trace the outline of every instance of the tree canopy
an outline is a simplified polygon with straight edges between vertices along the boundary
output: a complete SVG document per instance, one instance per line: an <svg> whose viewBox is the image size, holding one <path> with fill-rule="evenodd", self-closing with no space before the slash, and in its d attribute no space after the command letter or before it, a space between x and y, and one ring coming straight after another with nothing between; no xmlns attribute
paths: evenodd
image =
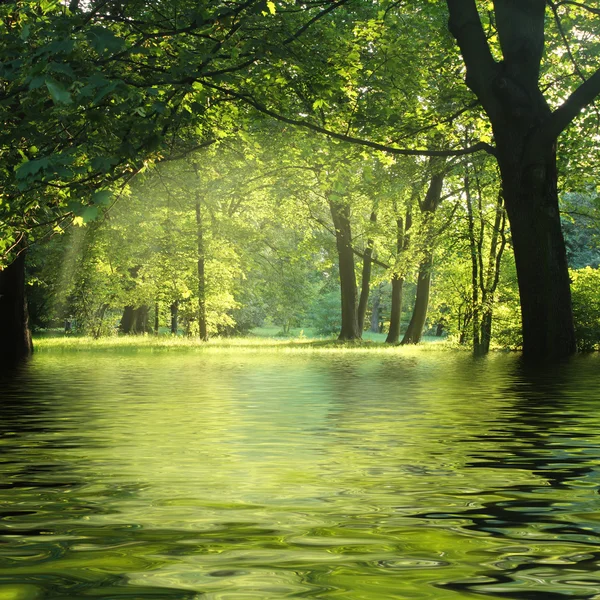
<svg viewBox="0 0 600 600"><path fill-rule="evenodd" d="M567 210L577 196L586 205L587 220L596 218L597 95L599 91L597 3L449 0L444 3L346 0L305 2L277 1L146 2L38 0L0 4L0 111L4 125L0 135L0 256L5 270L29 246L34 288L49 290L54 254L44 256L46 244L77 256L73 277L53 305L77 315L86 332L99 335L111 310L145 307L140 327L149 331L148 315L178 321L202 337L235 330L245 320L275 319L284 330L317 315L328 294L341 293L341 338L358 339L370 318L375 327L410 327L403 341L418 342L426 325L488 348L494 305L506 298L507 331L519 331L516 297L520 297L525 353L537 358L559 357L575 350L570 280L589 291L588 278L571 276L567 267L596 268L593 246L586 260L574 263L566 249L587 237ZM417 293L411 319L402 315L404 281L408 295ZM95 299L94 308L78 305L77 295ZM519 335L506 333L505 344L520 345ZM387 301L391 312L384 320L377 317Z"/></svg>

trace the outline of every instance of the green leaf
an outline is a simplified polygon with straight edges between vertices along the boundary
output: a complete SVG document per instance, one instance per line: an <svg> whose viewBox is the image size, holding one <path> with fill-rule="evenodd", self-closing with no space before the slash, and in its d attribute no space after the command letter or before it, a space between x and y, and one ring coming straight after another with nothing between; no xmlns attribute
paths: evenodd
<svg viewBox="0 0 600 600"><path fill-rule="evenodd" d="M118 37L110 30L100 26L91 27L88 33L88 38L92 46L100 55L108 52L117 52L123 49L125 45L124 40Z"/></svg>
<svg viewBox="0 0 600 600"><path fill-rule="evenodd" d="M108 190L101 190L94 193L93 197L93 201L94 205L99 206L105 206L109 204L112 198L112 193Z"/></svg>
<svg viewBox="0 0 600 600"><path fill-rule="evenodd" d="M42 159L33 160L22 163L16 168L16 176L18 180L23 180L27 178L38 174L42 170L47 168L50 162L48 158L40 158Z"/></svg>
<svg viewBox="0 0 600 600"><path fill-rule="evenodd" d="M275 3L271 0L268 0L266 4L270 14L275 15L276 13L276 7Z"/></svg>
<svg viewBox="0 0 600 600"><path fill-rule="evenodd" d="M91 161L91 165L94 170L106 173L116 164L118 163L118 159L114 157L99 156L92 159Z"/></svg>
<svg viewBox="0 0 600 600"><path fill-rule="evenodd" d="M99 210L97 206L87 206L83 211L80 216L82 217L84 223L89 223L87 222L94 221L98 216Z"/></svg>
<svg viewBox="0 0 600 600"><path fill-rule="evenodd" d="M53 100L55 104L72 104L72 99L70 93L58 82L52 79L47 78L45 82L48 89Z"/></svg>

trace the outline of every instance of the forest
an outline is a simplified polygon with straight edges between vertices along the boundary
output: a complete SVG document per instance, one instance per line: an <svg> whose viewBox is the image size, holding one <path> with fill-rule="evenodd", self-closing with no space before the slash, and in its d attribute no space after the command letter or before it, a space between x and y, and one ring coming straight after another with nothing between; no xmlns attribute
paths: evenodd
<svg viewBox="0 0 600 600"><path fill-rule="evenodd" d="M599 600L600 589L600 0L0 0L0 600L283 600L289 598L332 600Z"/></svg>
<svg viewBox="0 0 600 600"><path fill-rule="evenodd" d="M483 356L492 348L516 349L532 360L553 360L600 345L598 147L600 77L596 26L600 10L595 3L497 0L397 1L183 1L43 0L0 5L0 109L4 126L0 134L0 348L6 361L31 353L31 332L102 337L122 334L183 335L201 339L246 335L265 326L283 336L334 336L341 341L358 341L372 333L388 344L416 344L428 335Z"/></svg>

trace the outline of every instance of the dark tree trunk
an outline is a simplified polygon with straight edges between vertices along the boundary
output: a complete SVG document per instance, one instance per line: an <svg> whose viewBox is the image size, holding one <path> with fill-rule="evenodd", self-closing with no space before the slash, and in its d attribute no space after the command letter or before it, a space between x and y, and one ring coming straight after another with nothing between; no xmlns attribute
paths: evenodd
<svg viewBox="0 0 600 600"><path fill-rule="evenodd" d="M25 292L25 251L21 251L11 264L0 271L0 360L4 363L13 363L31 354L33 349L30 331L26 297Z"/></svg>
<svg viewBox="0 0 600 600"><path fill-rule="evenodd" d="M479 347L474 349L476 355L485 355L489 353L492 334L493 311L489 308L484 310L482 315L481 328Z"/></svg>
<svg viewBox="0 0 600 600"><path fill-rule="evenodd" d="M554 152L545 164L523 169L500 158L504 187L504 196L511 229L512 244L514 251L520 295L523 330L523 355L530 359L557 358L575 353L576 346L572 314L570 283L565 245L562 233L558 203L556 161Z"/></svg>
<svg viewBox="0 0 600 600"><path fill-rule="evenodd" d="M402 302L404 279L396 274L392 278L391 284L392 284L391 310L390 317L390 324L388 334L385 341L389 344L396 344L399 342L400 332L401 318Z"/></svg>
<svg viewBox="0 0 600 600"><path fill-rule="evenodd" d="M391 305L390 324L388 334L386 339L386 343L391 344L396 344L399 342L401 322L401 317L403 293L404 277L399 273L395 273L392 277L392 292ZM401 218L396 218L396 251L398 260L403 252L407 250L409 246L409 236L407 232L411 228L412 222L411 207L407 210L405 221Z"/></svg>
<svg viewBox="0 0 600 600"><path fill-rule="evenodd" d="M434 229L434 214L438 207L442 198L441 194L445 175L442 162L437 158L432 158L430 162L432 174L429 186L424 199L420 204L420 210L425 216L424 231L425 255L419 267L416 298L410 322L401 343L406 344L416 344L420 343L427 315L429 301L431 278L433 263L433 249L436 242L437 234Z"/></svg>
<svg viewBox="0 0 600 600"><path fill-rule="evenodd" d="M178 331L178 302L176 301L171 304L170 308L171 316L171 334L177 335Z"/></svg>
<svg viewBox="0 0 600 600"><path fill-rule="evenodd" d="M361 292L358 307L358 328L362 335L364 328L365 319L370 289L370 283L372 267L372 261L373 247L374 243L372 239L368 239L364 253L363 260L361 283ZM377 216L375 212L371 212L370 221L372 224L376 223Z"/></svg>
<svg viewBox="0 0 600 600"><path fill-rule="evenodd" d="M134 324L134 333L138 334L145 333L149 331L148 323L149 319L149 314L150 310L147 305L143 305L134 310L135 319Z"/></svg>
<svg viewBox="0 0 600 600"><path fill-rule="evenodd" d="M155 303L154 318L154 334L158 336L159 330L159 323L160 311L160 307L158 302Z"/></svg>
<svg viewBox="0 0 600 600"><path fill-rule="evenodd" d="M206 306L206 292L205 261L204 235L201 202L197 193L195 209L196 211L197 237L197 264L198 286L198 310L199 332L200 339L204 341L208 341Z"/></svg>
<svg viewBox="0 0 600 600"><path fill-rule="evenodd" d="M373 297L372 304L372 309L370 323L370 331L373 333L379 333L380 309L381 295L381 291L380 287L378 287Z"/></svg>
<svg viewBox="0 0 600 600"><path fill-rule="evenodd" d="M420 264L419 271L415 304L409 325L401 342L403 345L420 343L427 314L429 300L431 277L431 272L433 264L433 256L431 252L428 252L425 258Z"/></svg>
<svg viewBox="0 0 600 600"><path fill-rule="evenodd" d="M356 278L354 268L354 254L352 246L352 239L349 207L330 201L330 208L336 235L336 245L338 254L341 294L342 324L340 333L338 337L339 340L350 340L361 339L362 333L358 325L357 294Z"/></svg>
<svg viewBox="0 0 600 600"><path fill-rule="evenodd" d="M124 334L129 334L134 332L136 316L135 308L131 305L125 307L120 323L119 328L120 332Z"/></svg>

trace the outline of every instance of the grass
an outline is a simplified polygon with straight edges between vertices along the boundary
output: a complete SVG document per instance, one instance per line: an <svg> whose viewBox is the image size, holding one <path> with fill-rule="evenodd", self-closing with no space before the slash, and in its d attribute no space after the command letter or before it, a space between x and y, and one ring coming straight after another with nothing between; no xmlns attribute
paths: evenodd
<svg viewBox="0 0 600 600"><path fill-rule="evenodd" d="M350 342L339 342L332 338L324 338L306 337L305 332L295 337L274 337L262 330L246 337L214 338L205 343L196 338L166 335L113 336L96 339L89 337L68 335L48 337L44 336L33 338L36 352L57 351L101 351L124 350L138 351L142 350L159 351L194 350L204 352L230 352L234 351L255 352L318 352L326 353L353 352L361 351L405 354L424 351L457 348L456 344L434 337L425 339L421 345L408 347L391 346L384 343L385 334L365 334L365 340Z"/></svg>

